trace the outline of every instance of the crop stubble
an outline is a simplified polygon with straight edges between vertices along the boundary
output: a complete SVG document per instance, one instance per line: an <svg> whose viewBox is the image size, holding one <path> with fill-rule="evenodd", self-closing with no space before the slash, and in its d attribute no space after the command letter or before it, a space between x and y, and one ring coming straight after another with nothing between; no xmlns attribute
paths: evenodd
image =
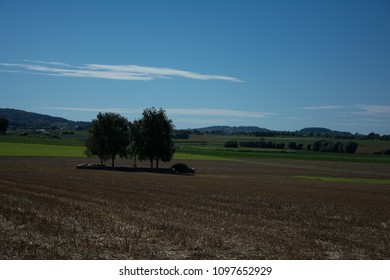
<svg viewBox="0 0 390 280"><path fill-rule="evenodd" d="M254 159L238 161L189 161L190 165L197 169L197 175L191 176L87 170L77 170L75 166L86 158L22 158L2 157L0 161L0 259L390 259L390 186L385 185L311 181L294 178L298 175L373 178L390 178L389 165L379 164L267 159ZM129 161L118 161L117 165L130 165Z"/></svg>

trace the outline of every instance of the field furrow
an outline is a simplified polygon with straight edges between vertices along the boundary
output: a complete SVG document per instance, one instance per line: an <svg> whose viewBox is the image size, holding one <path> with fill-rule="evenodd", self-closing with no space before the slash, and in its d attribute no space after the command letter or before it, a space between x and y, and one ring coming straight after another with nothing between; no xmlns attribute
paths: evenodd
<svg viewBox="0 0 390 280"><path fill-rule="evenodd" d="M271 159L240 161L189 161L198 170L195 176L86 170L79 170L74 167L85 158L12 158L2 157L0 163L0 259L390 259L390 185L373 184L366 180L346 182L301 179L296 176L323 176L336 177L344 175L351 179L362 170L365 177L389 179L388 164L308 162ZM127 161L118 161L118 165L128 165Z"/></svg>

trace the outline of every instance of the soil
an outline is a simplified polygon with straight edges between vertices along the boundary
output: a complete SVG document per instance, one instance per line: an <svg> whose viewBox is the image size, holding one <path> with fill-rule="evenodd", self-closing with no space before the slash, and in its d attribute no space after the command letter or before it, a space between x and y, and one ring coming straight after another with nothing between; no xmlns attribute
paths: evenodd
<svg viewBox="0 0 390 280"><path fill-rule="evenodd" d="M75 169L82 162L95 163L93 159L77 158L29 157L0 157L0 259L390 259L390 186L362 183L346 183L305 180L294 177L300 175L390 179L390 166L386 164L267 159L246 159L235 161L185 161L189 166L195 168L197 175L189 176L143 172L89 170ZM132 162L117 160L117 166L130 166ZM166 169L176 162L160 165Z"/></svg>

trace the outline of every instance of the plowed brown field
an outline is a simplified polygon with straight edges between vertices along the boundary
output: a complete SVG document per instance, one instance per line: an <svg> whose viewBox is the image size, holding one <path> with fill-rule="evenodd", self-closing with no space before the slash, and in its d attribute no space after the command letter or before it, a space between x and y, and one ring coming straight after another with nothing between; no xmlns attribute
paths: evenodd
<svg viewBox="0 0 390 280"><path fill-rule="evenodd" d="M187 161L198 173L194 176L89 170L78 170L74 167L87 159L69 158L4 158L0 159L0 259L390 259L390 186L362 183L325 182L294 178L299 175L368 178L390 178L390 166L385 164L349 163L275 159L231 161ZM117 165L130 165L129 161L118 161Z"/></svg>

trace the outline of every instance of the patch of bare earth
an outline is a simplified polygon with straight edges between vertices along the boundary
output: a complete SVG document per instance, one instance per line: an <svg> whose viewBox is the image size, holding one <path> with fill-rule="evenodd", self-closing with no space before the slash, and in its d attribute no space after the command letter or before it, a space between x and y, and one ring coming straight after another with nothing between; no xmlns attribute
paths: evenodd
<svg viewBox="0 0 390 280"><path fill-rule="evenodd" d="M390 259L390 186L384 185L343 183L299 180L293 176L297 175L390 178L390 165L377 164L265 159L236 161L187 161L198 173L194 176L89 170L78 170L74 167L86 159L68 158L0 158L0 259ZM129 161L118 161L117 165L130 165Z"/></svg>

